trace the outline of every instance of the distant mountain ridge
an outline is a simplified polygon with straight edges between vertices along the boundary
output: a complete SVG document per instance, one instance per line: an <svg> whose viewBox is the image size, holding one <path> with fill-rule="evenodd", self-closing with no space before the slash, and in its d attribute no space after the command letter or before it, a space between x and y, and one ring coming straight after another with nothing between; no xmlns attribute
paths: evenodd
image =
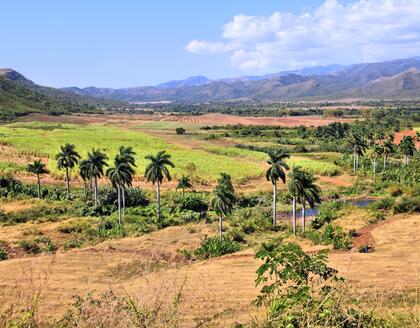
<svg viewBox="0 0 420 328"><path fill-rule="evenodd" d="M292 71L287 71L259 76L245 76L234 78L211 80L202 76L191 77L185 80L170 81L156 86L149 86L117 89L92 87L84 88L69 87L62 90L75 93L81 96L132 102L147 101L159 101L200 102L234 100L309 100L354 97L358 98L362 97L378 99L387 98L420 98L419 76L420 66L420 56L383 62L346 65L334 65L310 67Z"/></svg>

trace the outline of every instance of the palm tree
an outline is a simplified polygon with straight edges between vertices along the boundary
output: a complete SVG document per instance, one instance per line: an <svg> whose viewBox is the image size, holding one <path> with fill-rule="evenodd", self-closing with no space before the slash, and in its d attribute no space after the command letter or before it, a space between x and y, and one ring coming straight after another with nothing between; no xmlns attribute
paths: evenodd
<svg viewBox="0 0 420 328"><path fill-rule="evenodd" d="M292 196L292 221L293 231L296 236L296 203L303 193L305 179L305 175L304 171L302 171L300 167L293 167L291 171L287 174L288 183L288 187L289 191Z"/></svg>
<svg viewBox="0 0 420 328"><path fill-rule="evenodd" d="M27 172L31 173L36 174L37 178L37 188L38 198L41 198L41 190L40 175L49 173L44 163L40 160L36 160L32 163L27 165L27 169L26 167Z"/></svg>
<svg viewBox="0 0 420 328"><path fill-rule="evenodd" d="M354 174L356 174L358 169L359 163L359 156L363 156L365 151L367 147L365 140L362 137L355 133L354 132L351 136L350 140L350 144L353 150L353 170Z"/></svg>
<svg viewBox="0 0 420 328"><path fill-rule="evenodd" d="M321 202L320 195L321 191L320 187L315 184L316 180L312 174L304 172L303 176L304 178L302 182L302 189L299 198L302 205L302 233L304 234L305 232L306 220L305 216L306 202L310 205L311 208L314 208L316 204Z"/></svg>
<svg viewBox="0 0 420 328"><path fill-rule="evenodd" d="M410 136L404 136L404 138L403 138L398 146L399 149L402 154L403 154L404 158L404 164L407 165L409 161L409 156L413 156L416 151L415 142L414 143L414 138Z"/></svg>
<svg viewBox="0 0 420 328"><path fill-rule="evenodd" d="M130 147L121 146L119 149L119 155L117 155L116 160L116 161L120 163L127 163L131 171L131 174L134 175L135 173L135 169L133 168L137 167L135 160L135 158L136 152L132 149L134 148ZM123 211L125 211L126 204L125 197L125 187L126 185L124 184L121 191L122 195L122 203Z"/></svg>
<svg viewBox="0 0 420 328"><path fill-rule="evenodd" d="M75 151L75 145L73 144L65 144L60 147L60 152L56 155L57 165L58 169L60 170L64 168L66 173L66 188L67 198L69 198L70 192L69 173L69 169L72 169L77 164L79 159L80 159L80 155Z"/></svg>
<svg viewBox="0 0 420 328"><path fill-rule="evenodd" d="M104 174L104 167L109 165L105 162L108 158L105 154L98 150L93 149L91 153L88 153L88 157L87 161L90 168L90 173L94 180L94 194L95 204L98 205L98 178L102 177Z"/></svg>
<svg viewBox="0 0 420 328"><path fill-rule="evenodd" d="M118 214L118 219L120 226L122 223L121 197L121 190L124 185L131 184L132 178L130 167L127 163L118 163L114 161L115 167L110 167L106 172L107 177L109 178L113 187L117 189Z"/></svg>
<svg viewBox="0 0 420 328"><path fill-rule="evenodd" d="M277 210L277 182L280 178L283 183L287 182L286 181L286 175L285 170L288 170L289 168L285 161L286 158L289 158L289 155L283 152L269 152L268 154L269 158L267 162L270 166L266 172L266 177L267 181L271 181L273 185L273 226L276 226Z"/></svg>
<svg viewBox="0 0 420 328"><path fill-rule="evenodd" d="M372 148L372 151L371 156L373 159L373 166L374 180L376 180L377 163L377 159L382 156L382 155L384 151L384 147L380 146L382 145L374 144Z"/></svg>
<svg viewBox="0 0 420 328"><path fill-rule="evenodd" d="M219 237L222 241L223 221L224 217L232 212L236 199L232 186L230 176L224 173L219 180L217 185L213 192L213 197L211 200L211 208L215 211L219 218Z"/></svg>
<svg viewBox="0 0 420 328"><path fill-rule="evenodd" d="M183 175L179 180L177 185L176 190L181 189L183 194L185 193L185 189L191 189L193 187L190 180L189 176L187 176Z"/></svg>
<svg viewBox="0 0 420 328"><path fill-rule="evenodd" d="M144 157L151 162L147 166L145 172L145 176L148 182L152 182L153 184L157 183L157 207L158 221L161 222L160 199L160 186L166 176L167 181L171 181L171 176L169 171L168 166L174 168L175 166L170 160L171 156L164 151L159 151L156 156L149 155Z"/></svg>
<svg viewBox="0 0 420 328"><path fill-rule="evenodd" d="M383 154L384 158L383 165L383 171L387 170L386 169L386 167L389 156L393 154L394 150L394 145L392 141L390 140L386 140L383 145Z"/></svg>
<svg viewBox="0 0 420 328"><path fill-rule="evenodd" d="M85 159L85 160L80 161L79 166L79 173L84 183L84 196L87 197L87 181L90 181L92 177L90 164L88 160Z"/></svg>

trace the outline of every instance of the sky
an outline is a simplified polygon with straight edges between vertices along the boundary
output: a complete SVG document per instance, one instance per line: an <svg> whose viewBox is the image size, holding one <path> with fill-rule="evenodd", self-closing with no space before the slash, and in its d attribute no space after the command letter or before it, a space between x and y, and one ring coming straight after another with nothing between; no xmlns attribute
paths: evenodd
<svg viewBox="0 0 420 328"><path fill-rule="evenodd" d="M155 84L196 75L204 75L212 79L254 74L262 74L317 65L344 64L379 61L420 55L420 0L213 0L209 1L187 0L107 0L18 0L0 0L0 67L13 68L39 84L57 87L75 86L82 87L91 86L120 88Z"/></svg>

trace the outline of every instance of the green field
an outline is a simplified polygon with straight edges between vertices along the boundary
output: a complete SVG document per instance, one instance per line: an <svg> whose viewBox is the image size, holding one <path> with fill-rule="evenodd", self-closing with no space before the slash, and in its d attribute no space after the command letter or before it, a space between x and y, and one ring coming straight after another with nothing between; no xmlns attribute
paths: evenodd
<svg viewBox="0 0 420 328"><path fill-rule="evenodd" d="M147 162L144 157L149 154L153 154L161 150L165 150L171 154L176 167L173 171L174 177L191 173L188 168L193 163L196 168L196 175L206 181L214 181L221 172L226 172L232 175L236 182L242 182L263 176L265 169L265 161L266 157L264 153L223 146L207 141L201 149L192 149L185 146L172 144L159 137L149 135L146 131L130 130L102 125L84 125L34 122L30 123L17 123L0 126L0 140L2 144L13 146L17 151L19 156L25 156L29 155L49 158L49 168L55 176L64 174L56 169L54 158L59 149L60 145L67 143L73 143L82 157L86 156L87 152L94 148L102 149L112 160L121 145L133 147L137 153L138 174L141 175ZM290 166L299 165L315 174L330 175L338 174L339 168L330 162L317 159L313 159L300 155L289 159ZM2 162L0 169L3 173L22 171L25 166Z"/></svg>

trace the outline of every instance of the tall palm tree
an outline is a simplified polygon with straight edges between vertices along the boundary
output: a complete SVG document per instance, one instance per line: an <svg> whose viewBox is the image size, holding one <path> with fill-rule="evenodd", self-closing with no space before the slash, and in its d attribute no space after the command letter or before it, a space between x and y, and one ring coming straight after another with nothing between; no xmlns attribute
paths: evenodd
<svg viewBox="0 0 420 328"><path fill-rule="evenodd" d="M27 172L34 174L36 174L37 178L37 188L38 198L41 198L41 190L40 175L49 173L48 169L46 167L45 163L44 163L40 160L36 160L32 163L27 165L27 169L26 167Z"/></svg>
<svg viewBox="0 0 420 328"><path fill-rule="evenodd" d="M383 171L387 170L386 169L386 167L389 156L393 154L394 150L394 145L392 141L388 139L388 140L385 141L383 145Z"/></svg>
<svg viewBox="0 0 420 328"><path fill-rule="evenodd" d="M80 161L79 166L79 173L84 183L84 196L87 197L87 182L91 180L92 177L90 164L88 160L85 159L85 160Z"/></svg>
<svg viewBox="0 0 420 328"><path fill-rule="evenodd" d="M128 164L130 170L132 175L136 174L135 173L135 169L133 168L137 167L135 159L136 152L134 151L132 147L128 147L122 146L119 149L119 153L116 158L116 161L120 163L124 163ZM125 211L126 203L125 198L126 200L125 194L126 194L125 190L127 185L125 183L122 187L121 191L122 197L122 203L123 211ZM131 181L130 184L131 186Z"/></svg>
<svg viewBox="0 0 420 328"><path fill-rule="evenodd" d="M382 156L382 155L384 151L384 147L380 146L382 145L374 144L372 148L372 151L371 156L373 160L373 166L374 180L376 180L377 163L377 159Z"/></svg>
<svg viewBox="0 0 420 328"><path fill-rule="evenodd" d="M269 158L267 162L270 166L266 172L266 177L267 181L271 181L273 185L273 226L276 226L277 212L277 182L280 178L283 183L287 182L286 181L286 175L285 170L290 169L284 159L289 158L289 155L283 152L269 152L268 154Z"/></svg>
<svg viewBox="0 0 420 328"><path fill-rule="evenodd" d="M190 180L189 176L183 175L179 180L177 185L176 190L181 189L183 194L185 193L185 189L190 189L193 187Z"/></svg>
<svg viewBox="0 0 420 328"><path fill-rule="evenodd" d="M118 214L118 219L120 226L122 223L122 218L121 195L121 190L123 186L127 184L131 184L132 176L130 168L127 163L117 163L116 161L114 162L115 166L109 168L106 172L106 176L110 179L112 186L117 189Z"/></svg>
<svg viewBox="0 0 420 328"><path fill-rule="evenodd" d="M354 174L356 174L358 169L359 163L359 156L363 156L365 151L367 147L367 145L364 139L359 135L355 133L352 133L350 139L350 144L353 150L353 170Z"/></svg>
<svg viewBox="0 0 420 328"><path fill-rule="evenodd" d="M93 149L92 152L88 153L88 157L87 161L90 168L90 173L93 178L94 182L94 194L95 204L98 205L98 178L102 177L104 174L104 167L108 166L109 165L105 162L108 158L105 154L98 150Z"/></svg>
<svg viewBox="0 0 420 328"><path fill-rule="evenodd" d="M288 183L288 187L289 191L292 196L292 221L293 231L296 236L296 202L301 196L303 192L305 179L305 175L304 171L302 171L300 167L293 167L291 171L287 174Z"/></svg>
<svg viewBox="0 0 420 328"><path fill-rule="evenodd" d="M407 165L409 161L409 157L414 155L415 151L416 153L415 141L414 143L414 138L410 136L404 136L404 138L403 138L398 146L399 149L402 154L403 154L404 158L404 164Z"/></svg>
<svg viewBox="0 0 420 328"><path fill-rule="evenodd" d="M219 237L222 241L223 223L223 219L226 215L230 214L233 210L236 199L232 186L230 182L230 176L226 174L222 174L220 180L219 178L218 184L215 188L213 192L213 197L211 200L211 208L215 211L219 218Z"/></svg>
<svg viewBox="0 0 420 328"><path fill-rule="evenodd" d="M159 151L156 156L149 155L144 157L151 162L147 166L145 172L145 176L148 182L152 182L153 184L157 183L157 207L158 221L161 222L162 218L161 219L160 200L160 187L162 183L164 178L171 182L171 176L169 171L168 166L174 168L175 166L170 160L171 156L164 151Z"/></svg>
<svg viewBox="0 0 420 328"><path fill-rule="evenodd" d="M321 191L320 187L315 184L316 180L313 175L305 171L303 175L302 188L299 198L302 205L302 233L305 234L306 220L305 215L306 203L310 204L311 209L315 207L315 204L319 204L321 202L320 195Z"/></svg>
<svg viewBox="0 0 420 328"><path fill-rule="evenodd" d="M65 169L66 177L66 188L67 198L69 198L70 193L69 170L70 169L74 168L80 158L80 155L76 152L74 144L67 144L60 146L60 151L56 156L58 170Z"/></svg>

